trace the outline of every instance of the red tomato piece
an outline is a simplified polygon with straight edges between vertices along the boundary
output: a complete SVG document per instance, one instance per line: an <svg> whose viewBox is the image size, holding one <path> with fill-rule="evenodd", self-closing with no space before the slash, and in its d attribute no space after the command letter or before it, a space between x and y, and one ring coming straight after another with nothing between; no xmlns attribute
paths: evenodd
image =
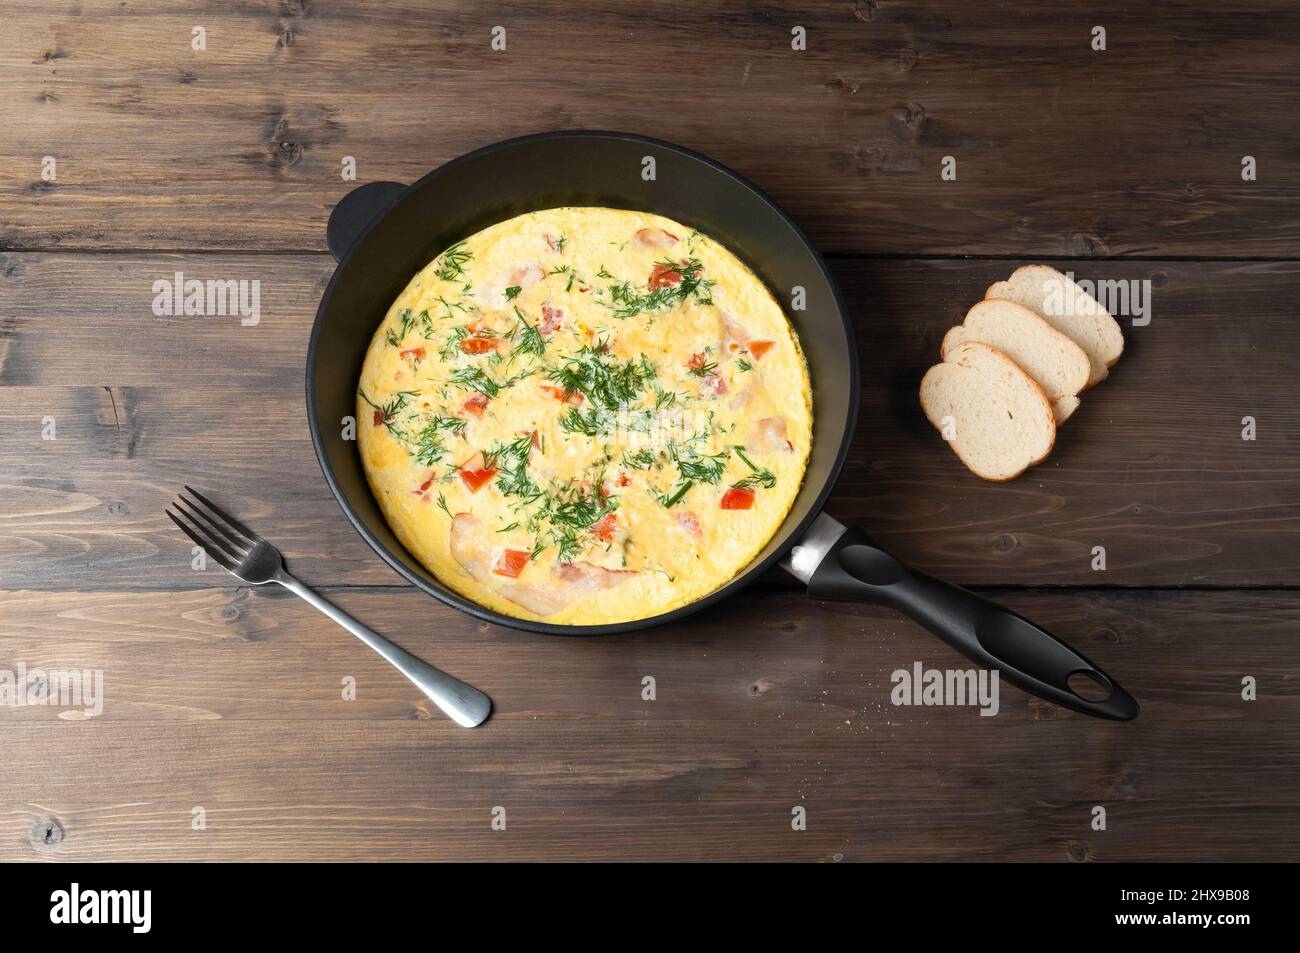
<svg viewBox="0 0 1300 953"><path fill-rule="evenodd" d="M591 534L603 542L610 542L614 537L618 528L618 520L617 515L613 513L609 513L604 516L591 527Z"/></svg>
<svg viewBox="0 0 1300 953"><path fill-rule="evenodd" d="M417 360L423 360L426 356L426 349L421 347L399 350L399 356L403 359L413 358Z"/></svg>
<svg viewBox="0 0 1300 953"><path fill-rule="evenodd" d="M755 497L754 489L732 487L725 492L721 500L721 508L728 510L747 510L752 508Z"/></svg>
<svg viewBox="0 0 1300 953"><path fill-rule="evenodd" d="M581 393L574 391L568 391L558 386L547 384L542 384L541 387L542 392L555 399L576 405L582 403L584 398Z"/></svg>
<svg viewBox="0 0 1300 953"><path fill-rule="evenodd" d="M751 354L756 360L760 359L774 346L775 342L771 340L758 340L749 342L748 347Z"/></svg>
<svg viewBox="0 0 1300 953"><path fill-rule="evenodd" d="M460 343L460 349L465 353L475 355L482 354L496 349L497 343L496 339L492 337L482 336L471 336L463 339Z"/></svg>
<svg viewBox="0 0 1300 953"><path fill-rule="evenodd" d="M676 286L682 282L683 276L676 268L666 265L656 265L652 271L648 280L648 287L653 290Z"/></svg>
<svg viewBox="0 0 1300 953"><path fill-rule="evenodd" d="M517 578L524 567L530 561L531 555L528 551L505 549L492 569L494 573L511 578Z"/></svg>
<svg viewBox="0 0 1300 953"><path fill-rule="evenodd" d="M494 465L470 469L462 468L459 472L462 480L470 491L475 493L491 480L498 470Z"/></svg>
<svg viewBox="0 0 1300 953"><path fill-rule="evenodd" d="M377 428L384 425L384 416L382 412L376 409L373 414L373 426Z"/></svg>
<svg viewBox="0 0 1300 953"><path fill-rule="evenodd" d="M477 418L482 417L489 402L489 398L481 394L476 394L465 401L462 406L468 412Z"/></svg>

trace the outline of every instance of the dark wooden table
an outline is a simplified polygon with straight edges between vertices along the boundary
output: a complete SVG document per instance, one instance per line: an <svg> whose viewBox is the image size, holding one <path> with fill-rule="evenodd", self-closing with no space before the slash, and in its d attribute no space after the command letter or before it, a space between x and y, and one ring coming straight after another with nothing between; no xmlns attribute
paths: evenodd
<svg viewBox="0 0 1300 953"><path fill-rule="evenodd" d="M0 19L0 669L102 669L103 714L49 706L0 707L0 859L490 859L1115 860L1300 859L1300 591L1300 123L1300 12L1292 2L1119 4L844 2L802 4L549 2L193 3L4 0ZM558 640L481 624L414 591L367 549L329 495L309 445L303 398L303 355L316 304L332 269L323 228L330 207L356 182L413 179L456 155L508 136L563 127L616 128L667 138L716 157L770 190L829 256L857 321L865 396L858 435L831 508L921 568L988 593L1055 631L1119 677L1144 705L1136 723L1110 724L1074 715L1005 687L996 718L958 707L894 708L888 698L893 669L967 665L916 625L870 606L813 603L781 577L681 625L601 640ZM1151 323L1125 326L1127 355L1065 428L1049 461L1010 485L985 484L964 470L921 416L914 391L942 336L989 283L1036 259L1084 277L1151 281ZM479 731L453 727L382 661L289 593L245 588L215 567L200 572L162 510L182 482L206 488L283 547L294 570L360 619L492 694L497 714ZM260 281L262 319L154 316L152 282L174 274ZM491 50L492 27L505 26L507 50ZM807 50L791 49L793 27L806 28ZM943 157L956 159L957 180L941 180Z"/></svg>

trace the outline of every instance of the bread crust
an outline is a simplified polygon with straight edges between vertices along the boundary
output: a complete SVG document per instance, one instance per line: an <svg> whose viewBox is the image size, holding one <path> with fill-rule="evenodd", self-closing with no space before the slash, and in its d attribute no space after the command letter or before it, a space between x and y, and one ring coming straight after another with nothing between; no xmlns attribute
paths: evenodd
<svg viewBox="0 0 1300 953"><path fill-rule="evenodd" d="M918 394L919 399L927 418L936 429L942 432L941 420L936 420L926 399L926 383L933 373L947 363L980 373L978 369L961 361L961 357L976 348L986 351L1011 372L1028 384L1041 409L1048 436L1045 448L1042 453L1015 472L1004 476L990 475L980 471L963 453L957 441L947 441L962 463L974 474L984 480L1001 483L1008 482L1020 476L1030 467L1042 462L1049 455L1054 447L1056 438L1056 422L1052 406L1041 386L1005 353L991 346L975 341L965 341L952 349L942 364L931 367L923 377Z"/></svg>

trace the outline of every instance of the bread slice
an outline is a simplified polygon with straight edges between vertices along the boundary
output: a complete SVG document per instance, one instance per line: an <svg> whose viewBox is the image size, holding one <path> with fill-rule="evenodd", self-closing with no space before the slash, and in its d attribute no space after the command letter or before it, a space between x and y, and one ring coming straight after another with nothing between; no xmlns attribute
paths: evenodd
<svg viewBox="0 0 1300 953"><path fill-rule="evenodd" d="M1118 322L1078 285L1054 268L1044 265L1029 265L1017 269L1007 281L994 283L986 291L985 298L1012 301L1033 310L1070 338L1086 352L1090 361L1088 388L1103 380L1122 354L1123 338Z"/></svg>
<svg viewBox="0 0 1300 953"><path fill-rule="evenodd" d="M1051 405L1037 383L1009 357L993 347L974 341L965 341L951 348L944 362L929 369L922 380L919 398L930 422L944 434L963 463L977 475L989 481L1009 481L1047 456L1055 441L1056 428Z"/></svg>
<svg viewBox="0 0 1300 953"><path fill-rule="evenodd" d="M1054 328L1047 320L1024 306L1005 300L992 299L979 302L968 311L963 324L953 327L942 340L941 355L946 358L949 351L965 340L977 341L998 349L1011 358L1039 384L1052 406L1057 424L1065 421L1079 405L1077 394L1086 387L1090 372L1089 357L1078 344Z"/></svg>

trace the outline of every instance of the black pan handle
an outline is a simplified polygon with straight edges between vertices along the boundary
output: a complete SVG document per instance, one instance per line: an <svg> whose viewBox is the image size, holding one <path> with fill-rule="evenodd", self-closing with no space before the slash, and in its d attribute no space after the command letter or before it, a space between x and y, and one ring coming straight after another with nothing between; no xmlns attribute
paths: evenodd
<svg viewBox="0 0 1300 953"><path fill-rule="evenodd" d="M984 668L995 669L1015 686L1067 708L1102 718L1125 721L1135 718L1140 708L1134 698L1089 660L1029 620L970 592L911 569L875 545L864 532L850 528L835 542L807 581L812 598L879 602L903 612ZM1069 687L1069 678L1079 672L1110 694L1102 701L1088 700Z"/></svg>
<svg viewBox="0 0 1300 953"><path fill-rule="evenodd" d="M400 183L385 181L376 181L359 186L343 196L331 212L327 225L327 244L335 259L341 261L350 250L365 229L382 211L386 210L407 187Z"/></svg>

